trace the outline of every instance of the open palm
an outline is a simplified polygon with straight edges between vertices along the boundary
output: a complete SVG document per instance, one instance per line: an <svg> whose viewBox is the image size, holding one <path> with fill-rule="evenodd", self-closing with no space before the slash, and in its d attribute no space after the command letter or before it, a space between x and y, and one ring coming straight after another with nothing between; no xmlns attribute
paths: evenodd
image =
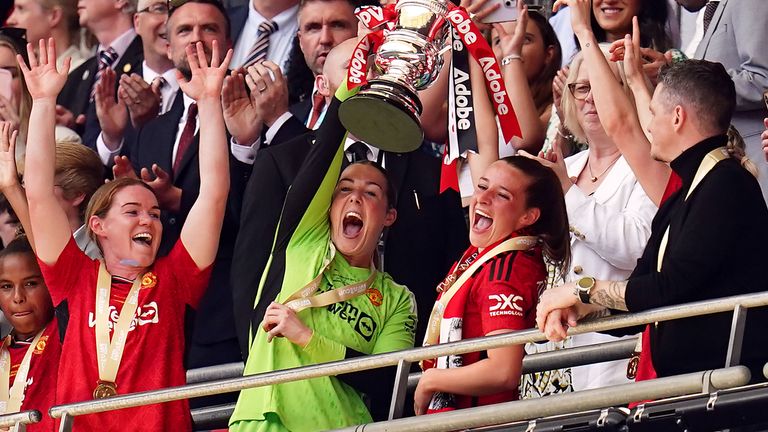
<svg viewBox="0 0 768 432"><path fill-rule="evenodd" d="M13 129L11 122L0 122L0 190L18 184L18 178L15 154L15 144L17 136L17 131Z"/></svg>
<svg viewBox="0 0 768 432"><path fill-rule="evenodd" d="M232 50L228 50L225 58L220 62L219 48L217 41L212 41L212 48L211 63L209 66L204 50L203 42L198 42L195 46L191 45L187 46L186 52L192 75L190 81L180 76L179 83L181 88L184 93L193 99L198 100L205 98L220 98L223 83L232 54Z"/></svg>
<svg viewBox="0 0 768 432"><path fill-rule="evenodd" d="M35 54L32 44L27 44L27 49L29 56L29 67L25 64L21 56L17 55L17 59L25 79L28 90L33 99L55 98L59 93L65 84L70 65L70 58L66 59L60 71L56 68L56 60L57 56L54 38L49 38L47 44L43 38L39 42L39 57Z"/></svg>

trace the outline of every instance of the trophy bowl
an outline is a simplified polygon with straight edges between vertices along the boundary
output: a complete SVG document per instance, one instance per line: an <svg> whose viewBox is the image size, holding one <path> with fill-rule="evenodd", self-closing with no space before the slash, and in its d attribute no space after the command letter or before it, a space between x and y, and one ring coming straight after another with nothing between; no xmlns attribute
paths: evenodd
<svg viewBox="0 0 768 432"><path fill-rule="evenodd" d="M339 116L342 123L349 132L359 139L386 151L404 153L417 149L423 140L423 132L419 118L423 108L416 91L425 89L435 81L443 65L443 60L440 51L449 33L449 25L446 21L447 0L400 0L396 7L397 18L394 29L385 35L383 43L376 50L373 68L374 78L370 79L355 96L342 103L339 110Z"/></svg>

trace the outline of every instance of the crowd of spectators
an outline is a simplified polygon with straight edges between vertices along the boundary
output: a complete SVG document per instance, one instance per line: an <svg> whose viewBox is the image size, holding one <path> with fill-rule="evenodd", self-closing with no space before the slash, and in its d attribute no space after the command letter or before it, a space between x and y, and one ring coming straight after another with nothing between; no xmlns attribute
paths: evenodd
<svg viewBox="0 0 768 432"><path fill-rule="evenodd" d="M473 143L453 156L450 141L456 128L453 57L447 49L443 69L432 85L419 91L424 139L415 151L398 154L354 138L342 125L338 107L359 92L347 79L350 60L370 30L355 14L359 7L385 7L392 2L369 0L15 0L0 10L0 308L12 330L0 347L0 414L156 389L185 384L185 370L241 362L253 374L539 327L550 341L424 360L411 412L418 415L600 387L720 367L726 359L730 314L693 318L603 334L566 335L581 320L739 294L768 291L768 281L757 271L768 259L768 53L761 45L768 37L764 0L559 0L531 6L518 1L516 22L484 23L501 4L486 0L458 0L495 59L469 59ZM333 429L387 418L394 368L384 369L287 383L207 398L77 417L74 430L192 430L190 407L237 401L229 426L232 431L305 431ZM609 341L637 336L635 354L626 360L521 375L524 355ZM768 312L758 309L748 315L742 361L758 378L766 360ZM484 76L497 63L521 132L506 142ZM29 430L54 430L58 425L46 415ZM693 31L681 37L681 13L694 17Z"/></svg>

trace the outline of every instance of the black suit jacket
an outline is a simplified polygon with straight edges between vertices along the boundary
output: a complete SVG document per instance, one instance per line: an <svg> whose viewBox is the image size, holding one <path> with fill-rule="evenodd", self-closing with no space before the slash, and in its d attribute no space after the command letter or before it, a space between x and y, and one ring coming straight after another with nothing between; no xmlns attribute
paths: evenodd
<svg viewBox="0 0 768 432"><path fill-rule="evenodd" d="M70 73L64 87L58 97L57 103L65 107L73 113L76 118L81 114L86 114L86 126L77 132L84 136L84 143L89 144L90 141L93 145L91 148L95 149L95 141L101 130L95 111L95 105L90 102L90 95L93 87L98 66L98 57L94 55ZM139 71L143 60L143 49L140 37L136 36L118 61L114 68L118 81L122 74Z"/></svg>
<svg viewBox="0 0 768 432"><path fill-rule="evenodd" d="M217 255L212 272L210 284L198 308L192 329L192 343L204 345L235 339L232 311L232 297L229 280L231 259L239 222L234 216L233 207L239 205L243 189L250 171L250 166L242 163L230 156L230 171L231 177L230 196L223 226ZM150 121L138 131L132 143L126 142L129 147L134 167L138 170L143 167L150 168L154 162L168 173L172 172L172 154L179 122L184 110L183 95L180 90L172 107L168 112ZM159 252L160 256L167 254L180 237L181 229L191 208L198 196L200 187L199 152L199 136L195 135L193 142L183 157L174 176L174 185L183 190L179 212L162 211L162 218L164 231ZM205 364L205 358L195 359L189 358L188 363L192 365Z"/></svg>
<svg viewBox="0 0 768 432"><path fill-rule="evenodd" d="M397 220L385 234L384 270L391 274L395 281L408 286L416 297L420 318L417 329L417 342L423 337L428 315L436 298L435 288L468 245L468 231L458 193L451 191L439 194L441 160L422 148L407 154L385 153L385 165L389 176L398 192ZM251 321L259 322L262 317L254 317L254 304L261 277L269 257L284 198L304 159L314 138L314 132L304 129L304 133L288 141L261 151L254 162L253 171L244 195L240 221L241 229L236 242L232 271L235 323L243 357L247 358Z"/></svg>

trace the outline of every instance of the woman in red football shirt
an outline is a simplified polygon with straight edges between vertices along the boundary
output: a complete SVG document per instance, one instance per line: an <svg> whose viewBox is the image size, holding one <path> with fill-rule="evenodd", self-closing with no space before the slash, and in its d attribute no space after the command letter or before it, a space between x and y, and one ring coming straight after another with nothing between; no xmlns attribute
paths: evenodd
<svg viewBox="0 0 768 432"><path fill-rule="evenodd" d="M531 328L535 325L535 313L539 291L546 282L547 274L544 258L556 262L561 269L569 268L570 242L567 216L561 185L553 171L536 161L519 156L512 156L493 163L485 171L479 181L470 204L470 247L453 267L450 273L438 287L439 296L428 323L425 345L449 342ZM443 357L423 363L424 371L415 392L414 408L417 415L508 401L517 399L517 390L524 353L522 344L473 353Z"/></svg>
<svg viewBox="0 0 768 432"><path fill-rule="evenodd" d="M33 100L30 122L36 125L29 133L26 167L28 173L26 186L32 230L36 241L36 253L54 304L67 300L70 314L66 339L62 351L56 402L61 404L185 384L185 374L182 361L184 347L183 320L186 305L194 307L203 294L215 256L229 188L228 152L220 96L231 52L220 63L219 48L214 41L212 49L212 65L208 66L202 43L186 47L193 78L178 77L183 92L197 101L200 121L200 193L187 218L179 240L168 256L155 260L162 233L158 201L152 189L139 180L123 178L105 184L92 196L85 218L89 233L102 250L103 261L92 260L79 250L72 236L67 219L54 194L54 131L56 98L67 78L68 61L60 71L56 67L56 50L52 38L47 45L41 39L38 58L29 44L30 66L19 60ZM75 430L191 430L188 404L182 401L76 418Z"/></svg>

